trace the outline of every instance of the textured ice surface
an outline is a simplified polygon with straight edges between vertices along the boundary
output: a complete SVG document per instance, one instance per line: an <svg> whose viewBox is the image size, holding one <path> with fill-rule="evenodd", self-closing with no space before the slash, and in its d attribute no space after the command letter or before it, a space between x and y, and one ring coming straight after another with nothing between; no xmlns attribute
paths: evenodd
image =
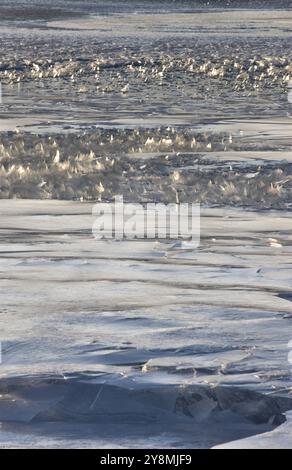
<svg viewBox="0 0 292 470"><path fill-rule="evenodd" d="M58 201L1 201L1 308L0 319L2 348L0 418L2 425L1 443L11 446L44 446L44 436L52 436L46 445L59 446L77 446L129 446L134 434L143 436L145 447L206 447L270 430L285 421L284 412L292 408L291 389L291 365L288 361L288 343L291 338L291 222L289 212L260 213L227 209L207 209L203 211L201 248L194 250L166 241L95 241L91 233L91 205ZM28 434L38 436L28 445ZM142 445L139 440L130 446Z"/></svg>
<svg viewBox="0 0 292 470"><path fill-rule="evenodd" d="M291 437L291 411L287 416L287 422L272 432L261 435L233 442L217 447L219 449L281 449L286 450L292 448Z"/></svg>
<svg viewBox="0 0 292 470"><path fill-rule="evenodd" d="M55 3L55 8L38 8L29 2L23 8L23 20L19 22L1 3L4 13L1 20L0 45L4 51L0 65L0 79L2 83L2 98L0 113L0 198L20 198L108 200L121 193L129 200L177 201L264 208L289 208L291 191L291 108L288 102L288 88L292 75L290 36L291 11L269 9L259 12L255 10L202 10L185 3L176 3L170 7L165 3L113 5L100 2L89 4L88 15L80 16L82 5L78 2ZM250 152L248 162L238 161L236 152ZM275 159L265 157L277 151ZM230 161L230 151L234 156L234 161Z"/></svg>
<svg viewBox="0 0 292 470"><path fill-rule="evenodd" d="M288 360L292 313L291 266L291 105L287 100L292 71L291 40L291 11L274 10L266 1L267 10L199 10L187 2L87 2L55 0L49 8L34 1L0 2L0 80L2 84L0 110L0 326L3 360L0 369L0 447L212 447L216 446L291 447L291 425L284 418L291 408L291 365ZM204 205L201 248L195 249L189 244L166 241L96 242L91 235L93 201L110 199L121 193L127 201L200 202Z"/></svg>

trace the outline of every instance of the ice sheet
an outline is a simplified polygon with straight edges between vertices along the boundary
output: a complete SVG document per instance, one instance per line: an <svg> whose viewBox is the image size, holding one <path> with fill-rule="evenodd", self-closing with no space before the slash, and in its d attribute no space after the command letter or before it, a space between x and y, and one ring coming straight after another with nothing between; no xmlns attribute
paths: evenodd
<svg viewBox="0 0 292 470"><path fill-rule="evenodd" d="M160 436L156 446L212 446L229 440L263 432L284 421L284 412L292 408L291 391L291 365L288 361L288 343L291 338L291 269L290 214L284 212L258 213L232 209L204 209L202 220L202 243L199 249L184 249L184 245L162 241L96 241L91 234L92 204L56 201L0 201L1 217L1 311L0 315L2 350L0 419L4 430L10 431L0 437L5 445L24 445L26 433L35 433L40 439L36 445L41 447L45 435L52 435L54 428L47 421L63 422L64 426L56 425L55 431L61 440L53 437L52 446L72 446L68 434L76 432L67 421L90 422L98 445L105 446L118 441L112 426L117 422L129 440L135 432L141 433L146 418L149 434ZM94 446L90 439L74 435L80 446ZM106 422L107 438L103 441L99 424ZM207 431L212 421L219 423L218 431ZM153 437L146 437L145 446L154 446ZM270 237L276 237L281 247L274 247ZM168 422L173 422L172 434L166 431ZM120 440L118 446L127 446L129 441ZM188 440L185 435L190 425L192 430Z"/></svg>
<svg viewBox="0 0 292 470"><path fill-rule="evenodd" d="M291 2L282 2L284 10L261 1L261 11L251 9L251 2L238 2L226 11L218 7L220 2L163 2L67 1L54 0L49 7L35 0L0 1L1 96L0 111L0 340L3 348L0 368L0 447L138 448L291 447L291 324L292 318L291 245L291 103L287 100L292 73L291 38ZM92 206L97 200L112 201L117 194L132 202L200 202L202 206L202 235L200 248L182 240L96 241L92 235Z"/></svg>

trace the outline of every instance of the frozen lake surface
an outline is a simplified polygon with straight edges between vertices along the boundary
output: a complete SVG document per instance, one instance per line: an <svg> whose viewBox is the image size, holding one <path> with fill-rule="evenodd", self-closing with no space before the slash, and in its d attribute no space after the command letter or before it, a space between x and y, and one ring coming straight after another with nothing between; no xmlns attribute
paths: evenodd
<svg viewBox="0 0 292 470"><path fill-rule="evenodd" d="M291 217L292 163L291 104L288 99L292 71L290 2L285 3L286 11L266 5L259 11L239 2L236 8L206 8L203 3L131 2L54 1L49 8L32 1L0 2L0 70L1 92L0 115L0 324L2 351L0 374L0 447L89 447L97 448L158 447L180 448L233 447L291 447L291 366L288 355L292 337L291 269L292 253ZM172 240L96 241L92 235L92 206L97 201L112 201L115 195L123 195L126 202L199 202L202 206L202 234L200 248Z"/></svg>
<svg viewBox="0 0 292 470"><path fill-rule="evenodd" d="M199 249L184 248L184 244L154 241L96 241L91 234L92 221L91 204L55 201L1 201L1 327L2 349L0 418L2 422L1 443L10 446L107 446L208 447L273 429L285 420L284 413L292 408L291 387L291 365L288 360L292 313L291 295L291 213L279 212L258 213L232 209L204 209L202 216L202 241Z"/></svg>

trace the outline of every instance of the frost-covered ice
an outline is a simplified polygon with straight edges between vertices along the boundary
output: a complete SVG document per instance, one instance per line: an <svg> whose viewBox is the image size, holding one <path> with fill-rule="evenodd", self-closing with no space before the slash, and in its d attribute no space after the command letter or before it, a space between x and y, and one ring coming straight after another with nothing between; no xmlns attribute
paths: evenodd
<svg viewBox="0 0 292 470"><path fill-rule="evenodd" d="M291 214L292 167L291 106L287 98L292 75L291 32L291 9L277 10L266 2L260 11L249 9L202 9L203 2L89 2L53 0L49 8L33 0L0 2L0 71L1 91L0 116L0 327L3 359L0 369L0 447L168 447L178 448L233 447L291 447L292 390L288 343L292 340L291 266L292 256ZM119 193L129 202L199 202L203 205L201 247L169 240L95 241L91 232L93 220L91 212L95 200L110 201Z"/></svg>
<svg viewBox="0 0 292 470"><path fill-rule="evenodd" d="M0 113L0 198L24 198L82 200L112 199L115 194L123 194L125 199L133 201L175 201L263 208L289 208L292 183L290 153L292 148L291 135L291 105L288 101L289 84L292 78L292 62L289 24L291 11L265 10L223 11L192 9L164 10L153 17L153 4L141 9L141 4L118 6L112 15L101 1L90 6L91 15L80 16L80 2L72 3L73 20L66 9L70 2L61 8L60 17L51 22L47 8L24 8L23 22L13 21L2 3L2 23L5 27L0 35L0 47L5 51L0 64L0 80L2 84L2 97ZM249 152L249 160L238 161L238 152ZM94 28L88 28L88 22L93 22ZM51 8L51 17L57 14Z"/></svg>

